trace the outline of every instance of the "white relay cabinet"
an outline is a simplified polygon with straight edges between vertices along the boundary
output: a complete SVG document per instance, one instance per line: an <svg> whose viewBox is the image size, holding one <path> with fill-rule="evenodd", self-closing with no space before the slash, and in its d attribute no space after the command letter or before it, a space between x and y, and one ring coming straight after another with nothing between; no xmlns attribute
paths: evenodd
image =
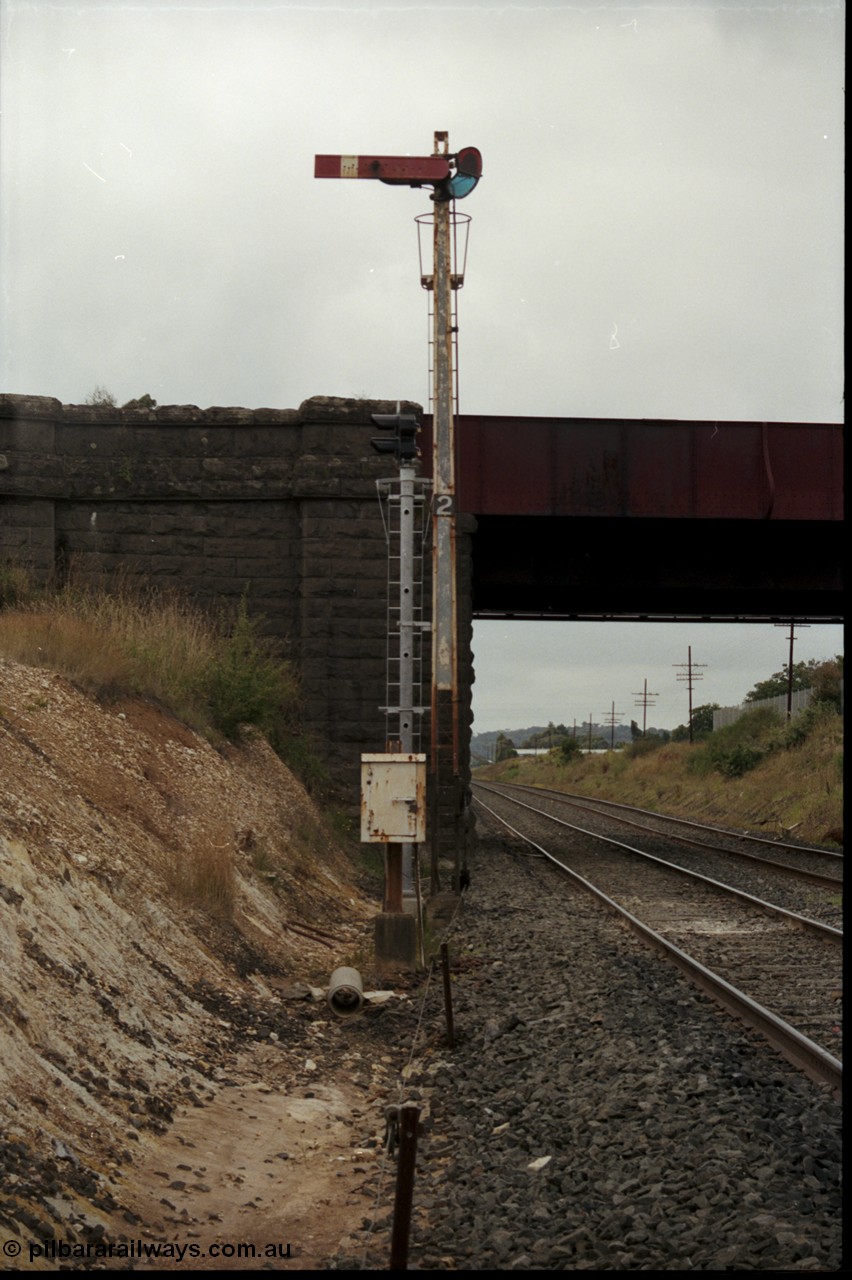
<svg viewBox="0 0 852 1280"><path fill-rule="evenodd" d="M361 841L383 843L424 843L426 836L426 755L417 753L385 753L381 754L363 754L361 758Z"/></svg>

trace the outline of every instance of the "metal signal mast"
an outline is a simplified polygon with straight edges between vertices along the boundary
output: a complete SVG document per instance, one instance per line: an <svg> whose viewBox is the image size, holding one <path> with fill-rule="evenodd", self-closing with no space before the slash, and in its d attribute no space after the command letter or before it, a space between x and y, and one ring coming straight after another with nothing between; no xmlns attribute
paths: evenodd
<svg viewBox="0 0 852 1280"><path fill-rule="evenodd" d="M454 334L452 297L462 278L453 268L451 228L454 224L450 205L472 192L482 175L482 154L472 146L451 154L446 131L435 131L433 154L427 157L316 155L315 178L374 178L388 184L431 188L434 205L433 268L431 280L421 272L421 283L433 292L433 506L432 529L432 680L431 761L433 807L431 889L438 890L437 862L440 843L440 795L442 781L451 770L453 794L459 787L457 615L456 610L456 518L453 371ZM456 880L458 876L458 853L456 849Z"/></svg>

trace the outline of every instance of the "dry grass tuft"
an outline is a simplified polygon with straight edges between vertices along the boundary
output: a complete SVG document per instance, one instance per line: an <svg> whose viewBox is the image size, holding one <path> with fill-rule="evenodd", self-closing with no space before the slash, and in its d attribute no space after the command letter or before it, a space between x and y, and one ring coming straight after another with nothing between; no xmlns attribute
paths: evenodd
<svg viewBox="0 0 852 1280"><path fill-rule="evenodd" d="M297 684L291 665L278 653L272 641L261 636L243 601L235 614L214 618L178 593L120 577L102 588L78 587L73 582L54 590L27 587L20 574L4 576L6 607L0 611L0 652L18 662L57 670L93 695L108 699L125 693L149 698L209 738L238 738L246 724L262 729L278 748L287 738L296 718Z"/></svg>
<svg viewBox="0 0 852 1280"><path fill-rule="evenodd" d="M235 849L233 840L224 833L214 837L200 837L187 853L173 857L168 877L169 888L184 902L201 906L216 915L230 920L233 916L236 893Z"/></svg>
<svg viewBox="0 0 852 1280"><path fill-rule="evenodd" d="M10 658L26 665L44 667L71 675L82 688L100 695L126 688L134 683L133 661L123 647L91 619L46 608L36 610L24 609L0 612L0 651Z"/></svg>

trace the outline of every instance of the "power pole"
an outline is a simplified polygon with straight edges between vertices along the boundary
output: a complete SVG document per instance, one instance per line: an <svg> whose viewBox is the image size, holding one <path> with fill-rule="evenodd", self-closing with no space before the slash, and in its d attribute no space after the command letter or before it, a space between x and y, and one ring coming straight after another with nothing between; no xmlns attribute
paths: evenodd
<svg viewBox="0 0 852 1280"><path fill-rule="evenodd" d="M809 624L798 622L791 618L790 623L788 669L787 694L786 719L789 725L792 714L792 700L794 677L793 660L793 656L795 633L795 627L810 626ZM786 626L786 623L776 623L775 626Z"/></svg>
<svg viewBox="0 0 852 1280"><path fill-rule="evenodd" d="M689 719L688 724L689 742L693 744L693 701L692 696L693 686L696 681L703 679L703 672L696 671L698 667L706 667L708 664L697 664L692 662L691 651L691 646L688 646L688 664L671 664L676 667L687 667L686 673L678 674L676 678L681 681L686 680L688 684L689 700Z"/></svg>
<svg viewBox="0 0 852 1280"><path fill-rule="evenodd" d="M611 750L614 750L614 733L617 719L620 719L623 713L615 711L615 704L613 700L610 713L603 713L605 717L604 723L609 723L611 727Z"/></svg>
<svg viewBox="0 0 852 1280"><path fill-rule="evenodd" d="M646 733L647 709L648 705L655 706L654 699L659 696L657 692L648 693L647 686L647 678L644 679L644 691L642 694L634 693L634 697L642 700L634 703L635 706L643 705L643 727L642 732L644 737Z"/></svg>

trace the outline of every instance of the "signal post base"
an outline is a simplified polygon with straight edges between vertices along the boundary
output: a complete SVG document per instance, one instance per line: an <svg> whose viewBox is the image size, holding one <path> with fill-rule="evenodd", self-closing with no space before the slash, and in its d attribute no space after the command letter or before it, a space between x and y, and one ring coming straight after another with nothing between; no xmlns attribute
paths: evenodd
<svg viewBox="0 0 852 1280"><path fill-rule="evenodd" d="M384 911L375 917L375 957L377 970L381 973L389 973L402 970L414 971L417 967L417 924L415 916L405 911L393 912Z"/></svg>

